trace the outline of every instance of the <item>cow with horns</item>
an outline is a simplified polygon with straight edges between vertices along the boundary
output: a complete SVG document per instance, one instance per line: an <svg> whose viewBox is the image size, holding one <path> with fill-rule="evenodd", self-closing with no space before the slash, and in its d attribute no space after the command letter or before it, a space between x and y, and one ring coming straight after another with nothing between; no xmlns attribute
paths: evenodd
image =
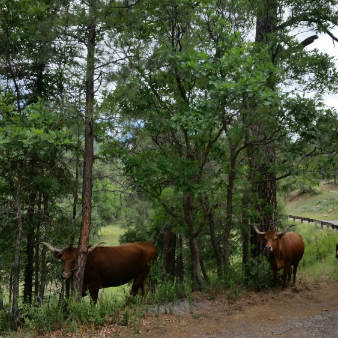
<svg viewBox="0 0 338 338"><path fill-rule="evenodd" d="M264 250L268 257L272 266L274 278L274 283L276 286L277 280L277 271L284 268L283 277L283 287L286 287L286 279L289 284L291 278L292 268L293 266L293 285L295 285L297 269L299 262L302 259L304 251L304 243L301 235L295 232L288 232L287 230L283 232L278 232L273 230L269 230L264 232L258 230L256 226L253 227L261 240L265 240L266 244Z"/></svg>
<svg viewBox="0 0 338 338"><path fill-rule="evenodd" d="M82 295L83 297L88 289L93 302L97 302L99 289L104 288L123 285L133 280L133 283L130 295L135 296L140 288L144 295L146 279L150 269L150 264L154 262L157 257L157 251L153 244L146 242L134 242L112 247L104 247L97 244L88 248L88 255L84 273L83 290ZM58 249L46 242L42 242L53 254L55 258L61 261L63 265L62 278L67 279L72 276L78 251L78 248L68 247L62 249Z"/></svg>

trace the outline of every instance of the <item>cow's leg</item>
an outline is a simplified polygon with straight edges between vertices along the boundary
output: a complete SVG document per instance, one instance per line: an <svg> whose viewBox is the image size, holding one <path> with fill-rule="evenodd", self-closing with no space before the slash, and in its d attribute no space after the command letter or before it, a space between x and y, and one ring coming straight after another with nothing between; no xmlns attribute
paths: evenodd
<svg viewBox="0 0 338 338"><path fill-rule="evenodd" d="M99 288L97 287L89 287L89 289L90 295L92 299L95 304L97 303Z"/></svg>
<svg viewBox="0 0 338 338"><path fill-rule="evenodd" d="M83 284L82 295L82 297L86 296L87 289L87 285L85 284Z"/></svg>
<svg viewBox="0 0 338 338"><path fill-rule="evenodd" d="M141 285L142 293L143 297L145 295L146 279L148 275L150 270L149 266L146 266L145 270L143 271Z"/></svg>
<svg viewBox="0 0 338 338"><path fill-rule="evenodd" d="M130 294L133 296L136 296L138 291L141 287L141 290L143 287L144 277L143 273L141 273L137 275L134 280Z"/></svg>
<svg viewBox="0 0 338 338"><path fill-rule="evenodd" d="M293 270L293 285L295 285L296 277L297 270L298 264L298 263L297 261L294 265Z"/></svg>
<svg viewBox="0 0 338 338"><path fill-rule="evenodd" d="M283 279L283 288L287 287L286 286L286 281L291 272L290 271L290 266L291 265L287 264L284 266Z"/></svg>
<svg viewBox="0 0 338 338"><path fill-rule="evenodd" d="M274 283L274 287L278 286L277 285L277 269L273 268L273 273Z"/></svg>
<svg viewBox="0 0 338 338"><path fill-rule="evenodd" d="M141 288L143 297L145 293L145 288L146 278L149 272L149 267L146 268L146 269L137 275L134 279L130 294L130 296L127 301L126 304L127 305L130 303L131 299L132 296L136 296L138 292L139 288L140 290Z"/></svg>
<svg viewBox="0 0 338 338"><path fill-rule="evenodd" d="M287 283L289 286L290 282L292 273L292 266L290 266L287 277Z"/></svg>

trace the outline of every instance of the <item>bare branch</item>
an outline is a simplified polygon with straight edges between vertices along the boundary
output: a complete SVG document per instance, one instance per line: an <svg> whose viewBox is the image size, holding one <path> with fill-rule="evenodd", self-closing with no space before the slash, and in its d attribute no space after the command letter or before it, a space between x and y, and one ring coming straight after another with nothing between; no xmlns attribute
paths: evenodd
<svg viewBox="0 0 338 338"><path fill-rule="evenodd" d="M318 35L313 35L303 40L301 43L303 46L304 47L305 47L311 44L317 39L318 39Z"/></svg>

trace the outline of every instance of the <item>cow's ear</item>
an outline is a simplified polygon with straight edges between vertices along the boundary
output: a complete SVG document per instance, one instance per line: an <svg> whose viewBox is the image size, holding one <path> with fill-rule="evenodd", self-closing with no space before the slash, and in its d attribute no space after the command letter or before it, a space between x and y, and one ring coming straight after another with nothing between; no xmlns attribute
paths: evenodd
<svg viewBox="0 0 338 338"><path fill-rule="evenodd" d="M259 240L264 240L265 238L265 233L263 234L257 234Z"/></svg>
<svg viewBox="0 0 338 338"><path fill-rule="evenodd" d="M58 251L54 251L53 254L56 259L61 259L62 255L62 252Z"/></svg>
<svg viewBox="0 0 338 338"><path fill-rule="evenodd" d="M277 235L280 240L283 236L284 236L285 232L278 232Z"/></svg>

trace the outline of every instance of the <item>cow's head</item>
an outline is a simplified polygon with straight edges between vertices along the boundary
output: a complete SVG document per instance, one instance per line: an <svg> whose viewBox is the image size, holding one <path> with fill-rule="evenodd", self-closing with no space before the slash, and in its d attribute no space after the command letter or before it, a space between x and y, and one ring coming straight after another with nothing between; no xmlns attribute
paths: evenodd
<svg viewBox="0 0 338 338"><path fill-rule="evenodd" d="M78 249L77 248L69 247L63 249L59 249L54 247L48 243L44 242L41 243L46 246L53 254L55 258L61 261L63 266L63 270L61 274L64 279L67 279L71 277L73 273L75 267L75 263L77 256ZM92 252L99 244L96 244L88 249L88 253Z"/></svg>
<svg viewBox="0 0 338 338"><path fill-rule="evenodd" d="M264 248L264 252L268 254L271 254L275 252L279 249L278 241L282 238L286 231L282 232L278 232L273 230L269 230L264 232L259 231L257 227L255 225L254 228L260 239L264 239L266 244Z"/></svg>

